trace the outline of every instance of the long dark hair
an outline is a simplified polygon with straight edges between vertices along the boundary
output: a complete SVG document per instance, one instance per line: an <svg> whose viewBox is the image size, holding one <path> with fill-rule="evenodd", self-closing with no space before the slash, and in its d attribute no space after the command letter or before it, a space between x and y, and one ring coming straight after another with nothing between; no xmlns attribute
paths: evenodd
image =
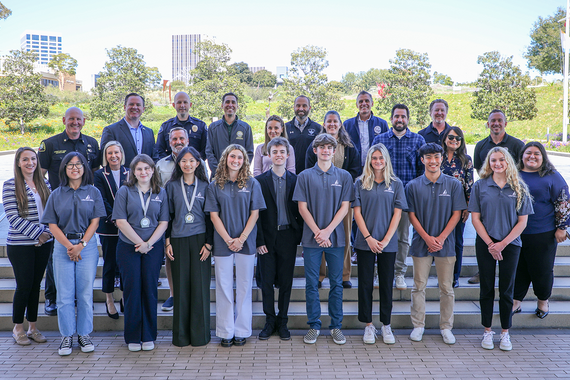
<svg viewBox="0 0 570 380"><path fill-rule="evenodd" d="M199 153L195 148L188 146L180 151L177 156L175 163L175 168L173 173L169 182L179 181L179 180L184 174L180 166L180 162L185 155L189 153L200 163L199 165L195 170L194 174L198 180L203 182L208 183L208 180L204 166L204 162L203 162Z"/></svg>
<svg viewBox="0 0 570 380"><path fill-rule="evenodd" d="M284 122L282 118L276 115L271 115L267 120L264 128L265 134L265 141L261 148L262 154L262 155L267 156L269 153L267 147L268 143L272 140L271 139L268 134L267 129L268 123L271 121L276 121L280 123L282 130L280 137L284 138L288 140L286 129Z"/></svg>
<svg viewBox="0 0 570 380"><path fill-rule="evenodd" d="M91 169L86 158L81 153L77 152L71 152L65 155L60 165L59 172L60 186L68 186L69 181L66 170L67 165L74 157L78 158L83 166L83 172L81 186L93 185L93 174Z"/></svg>
<svg viewBox="0 0 570 380"><path fill-rule="evenodd" d="M137 164L142 162L149 165L153 170L153 174L151 178L150 185L152 192L157 194L161 191L159 175L156 169L154 162L148 155L144 154L140 154L135 156L130 165L130 173L129 177L127 181L125 181L125 185L129 187L134 187L138 183L138 179L136 178L135 171Z"/></svg>
<svg viewBox="0 0 570 380"><path fill-rule="evenodd" d="M43 205L44 207L49 197L50 191L43 178L41 171L40 163L36 151L29 147L20 147L16 152L14 164L14 173L15 193L17 205L20 216L24 218L28 216L28 198L26 190L25 180L20 167L19 164L20 157L23 152L28 151L33 152L36 158L36 168L33 174L33 181L37 191L40 196Z"/></svg>
<svg viewBox="0 0 570 380"><path fill-rule="evenodd" d="M446 157L448 148L446 142L447 137L451 131L455 132L459 136L461 137L461 140L459 148L456 151L457 156L461 161L463 168L468 164L468 160L466 154L466 145L464 135L462 131L459 127L455 126L451 126L444 134L442 138L442 142L441 143Z"/></svg>
<svg viewBox="0 0 570 380"><path fill-rule="evenodd" d="M339 143L346 147L352 147L354 146L349 135L344 126L341 118L338 112L333 110L329 110L325 115L322 127L321 128L320 134L327 133L325 125L326 120L329 115L336 115L340 123L340 127L338 133L338 137L337 139Z"/></svg>
<svg viewBox="0 0 570 380"><path fill-rule="evenodd" d="M540 142L532 141L526 144L521 151L517 167L520 172L524 169L524 166L522 158L526 150L531 147L535 147L539 149L541 153L543 160L541 165L538 171L540 177L544 177L546 175L556 172L554 165L550 161L548 157L545 148Z"/></svg>

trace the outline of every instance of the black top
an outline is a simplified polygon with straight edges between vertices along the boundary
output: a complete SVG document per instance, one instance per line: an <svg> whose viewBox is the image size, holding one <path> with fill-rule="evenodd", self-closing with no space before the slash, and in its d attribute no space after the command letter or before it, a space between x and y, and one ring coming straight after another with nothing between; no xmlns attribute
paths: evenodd
<svg viewBox="0 0 570 380"><path fill-rule="evenodd" d="M206 159L205 153L207 138L207 126L203 121L189 116L186 121L181 121L176 117L169 119L162 124L159 130L155 147L155 154L158 160L168 156L172 152L169 141L169 134L170 130L176 127L183 127L188 133L188 145L195 148L200 154L202 159Z"/></svg>
<svg viewBox="0 0 570 380"><path fill-rule="evenodd" d="M295 119L292 120L285 125L289 141L295 152L295 167L297 176L306 168L305 163L305 153L313 141L316 136L320 133L322 126L308 118L303 131L300 131L295 125Z"/></svg>
<svg viewBox="0 0 570 380"><path fill-rule="evenodd" d="M520 140L516 138L505 133L503 140L498 144L494 143L490 136L478 142L476 145L474 153L474 166L476 170L480 170L487 155L490 150L495 147L502 147L506 149L512 156L516 164L518 162L521 154L524 143Z"/></svg>

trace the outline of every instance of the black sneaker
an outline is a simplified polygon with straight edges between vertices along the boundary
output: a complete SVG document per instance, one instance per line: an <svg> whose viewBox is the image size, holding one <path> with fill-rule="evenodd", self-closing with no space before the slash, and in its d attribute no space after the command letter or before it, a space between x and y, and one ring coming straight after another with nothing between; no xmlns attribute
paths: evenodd
<svg viewBox="0 0 570 380"><path fill-rule="evenodd" d="M72 353L73 337L71 336L64 336L66 337L62 337L62 340L60 346L58 350L58 354L61 356L66 356L71 354Z"/></svg>
<svg viewBox="0 0 570 380"><path fill-rule="evenodd" d="M291 335L289 330L288 329L286 324L284 324L280 326L279 325L278 332L280 339L285 340L289 340L291 339Z"/></svg>
<svg viewBox="0 0 570 380"><path fill-rule="evenodd" d="M86 353L89 352L93 352L94 350L94 346L91 340L89 335L85 335L81 336L81 334L78 338L78 341L81 348L81 351Z"/></svg>
<svg viewBox="0 0 570 380"><path fill-rule="evenodd" d="M263 340L268 340L275 330L275 326L274 325L270 323L266 323L265 326L258 336L258 339Z"/></svg>

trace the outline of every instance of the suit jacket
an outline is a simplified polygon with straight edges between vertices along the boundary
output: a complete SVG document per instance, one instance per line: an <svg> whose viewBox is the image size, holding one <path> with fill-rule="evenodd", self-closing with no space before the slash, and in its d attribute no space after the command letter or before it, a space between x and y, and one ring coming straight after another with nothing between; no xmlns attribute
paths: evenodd
<svg viewBox="0 0 570 380"><path fill-rule="evenodd" d="M112 221L112 216L115 196L119 187L115 182L114 177L109 166L103 168L96 171L94 175L94 186L100 191L107 214L107 218L100 218L99 225L97 232L98 234L105 235L118 236L118 229ZM123 166L120 167L120 180L121 184L128 179L129 170Z"/></svg>
<svg viewBox="0 0 570 380"><path fill-rule="evenodd" d="M114 140L120 142L125 152L125 166L128 168L131 162L138 153L137 152L136 146L128 125L124 118L119 121L104 128L101 139L101 154L104 154L104 148L107 142ZM140 127L142 131L143 141L141 153L149 155L155 162L157 161L154 150L155 142L153 130L141 124Z"/></svg>
<svg viewBox="0 0 570 380"><path fill-rule="evenodd" d="M265 201L266 209L259 212L256 247L264 245L270 247L274 246L277 233L277 209L276 194L272 177L272 171L270 170L255 177L261 186L262 191ZM292 200L294 190L296 184L297 176L286 170L286 201L287 215L291 226L295 232L295 244L299 244L302 238L303 226L303 220L300 215L297 203Z"/></svg>

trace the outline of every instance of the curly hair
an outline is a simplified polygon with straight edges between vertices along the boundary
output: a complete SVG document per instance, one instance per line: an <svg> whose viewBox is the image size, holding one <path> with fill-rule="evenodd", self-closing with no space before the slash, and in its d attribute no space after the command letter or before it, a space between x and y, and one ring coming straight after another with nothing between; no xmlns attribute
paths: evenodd
<svg viewBox="0 0 570 380"><path fill-rule="evenodd" d="M229 170L227 164L228 155L235 150L239 150L242 154L244 159L243 164L238 173L237 180L238 188L243 189L246 185L247 181L252 177L248 155L244 147L238 144L230 144L222 153L213 181L222 189L223 189L225 185L230 179Z"/></svg>
<svg viewBox="0 0 570 380"><path fill-rule="evenodd" d="M480 171L478 172L481 179L487 178L493 175L493 171L490 164L490 156L494 153L500 153L504 156L507 166L505 173L508 185L515 191L517 198L517 205L516 209L520 210L525 197L532 199L526 184L520 177L514 160L507 150L501 147L493 147L488 153Z"/></svg>
<svg viewBox="0 0 570 380"><path fill-rule="evenodd" d="M385 162L384 175L384 180L386 187L389 187L392 181L396 180L396 176L393 169L390 156L388 151L386 147L381 142L370 147L366 157L366 161L363 169L363 173L360 177L362 184L361 188L368 191L372 190L375 178L374 170L371 163L373 154L378 151L382 154Z"/></svg>

